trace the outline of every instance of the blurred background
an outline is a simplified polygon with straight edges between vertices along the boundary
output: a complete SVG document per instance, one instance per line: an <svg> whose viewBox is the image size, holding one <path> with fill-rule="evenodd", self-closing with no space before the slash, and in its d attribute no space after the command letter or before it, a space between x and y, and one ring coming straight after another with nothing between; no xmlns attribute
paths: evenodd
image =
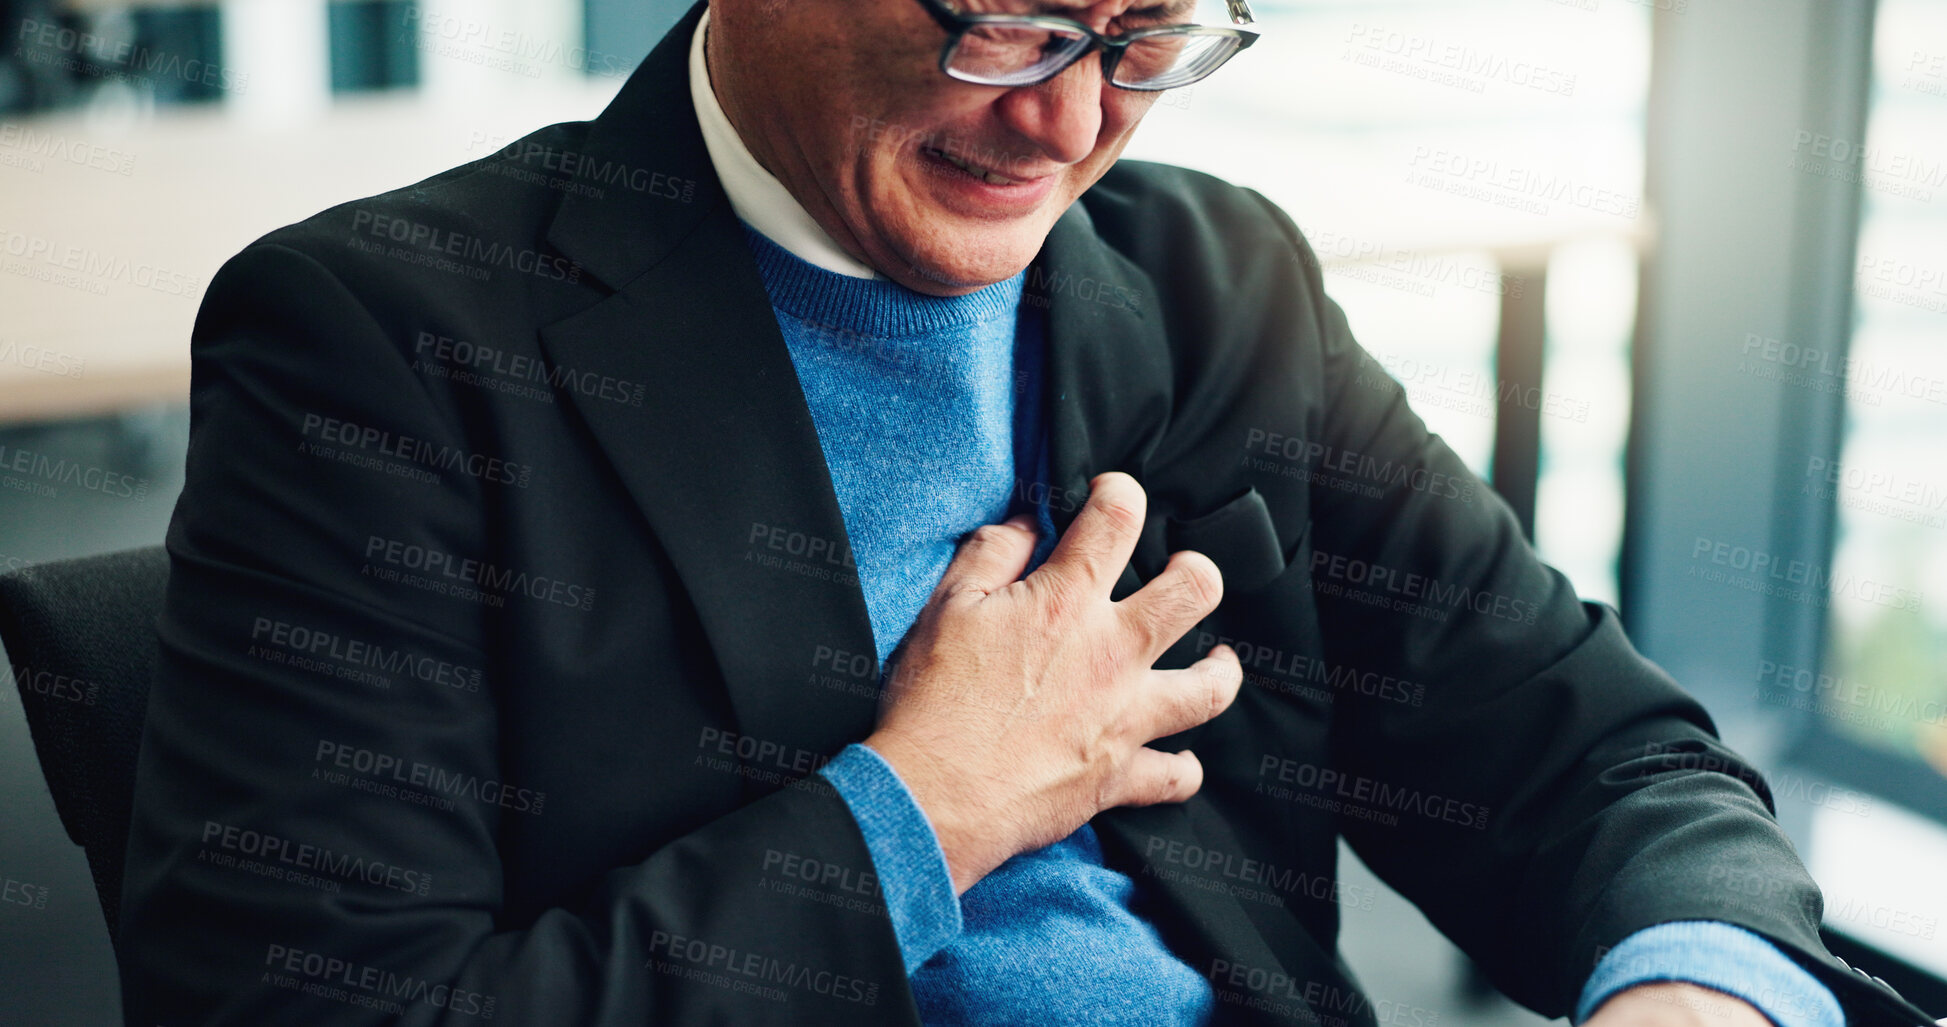
<svg viewBox="0 0 1947 1027"><path fill-rule="evenodd" d="M1194 166L1263 191L1301 224L1360 340L1406 388L1418 412L1514 505L1542 552L1587 598L1618 605L1637 645L1705 700L1726 739L1766 770L1786 827L1826 892L1829 944L1939 1015L1947 1008L1947 582L1947 1L1912 0L1256 0L1263 39L1208 81L1164 95L1128 155ZM0 1L0 569L159 542L182 479L190 329L204 286L222 261L265 231L484 156L543 124L592 117L687 4L668 0L231 0L215 2ZM119 1024L113 959L82 855L63 834L35 761L9 659L0 695L0 1024ZM1407 902L1385 891L1372 910L1346 909L1344 952L1373 995L1459 1025L1541 1021L1495 995ZM1374 883L1348 850L1347 880Z"/></svg>

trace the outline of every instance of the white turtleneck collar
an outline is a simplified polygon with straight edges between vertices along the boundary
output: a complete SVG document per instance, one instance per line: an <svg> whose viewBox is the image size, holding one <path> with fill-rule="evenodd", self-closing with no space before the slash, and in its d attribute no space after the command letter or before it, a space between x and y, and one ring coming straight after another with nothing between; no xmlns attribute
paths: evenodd
<svg viewBox="0 0 1947 1027"><path fill-rule="evenodd" d="M710 83L705 53L705 33L710 20L707 7L693 36L689 62L690 90L698 122L714 169L738 218L795 256L818 267L853 277L873 279L884 277L846 252L824 231L782 183L755 159L724 113Z"/></svg>

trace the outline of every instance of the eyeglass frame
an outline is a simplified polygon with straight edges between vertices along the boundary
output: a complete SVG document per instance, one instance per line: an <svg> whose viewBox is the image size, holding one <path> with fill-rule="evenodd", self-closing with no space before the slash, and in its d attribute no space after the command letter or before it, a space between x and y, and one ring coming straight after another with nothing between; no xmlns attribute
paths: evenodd
<svg viewBox="0 0 1947 1027"><path fill-rule="evenodd" d="M1129 46L1146 38L1167 35L1222 35L1239 40L1236 50L1224 58L1224 64L1250 46L1262 35L1257 29L1184 23L1151 27L1111 36L1098 32L1082 22L1053 15L1021 15L960 13L941 0L916 0L949 35L938 59L941 72L956 80L996 88L1027 88L1049 82L1098 50L1103 52L1102 68L1105 82L1116 88L1141 92L1158 92L1195 84L1222 68L1222 64L1191 81L1172 86L1128 86L1115 81L1114 74ZM1010 84L984 82L953 72L950 61L966 33L980 25L1001 23L1072 31L1088 39L1090 44L1035 81ZM1226 0L1227 9L1238 26L1256 24L1247 0Z"/></svg>

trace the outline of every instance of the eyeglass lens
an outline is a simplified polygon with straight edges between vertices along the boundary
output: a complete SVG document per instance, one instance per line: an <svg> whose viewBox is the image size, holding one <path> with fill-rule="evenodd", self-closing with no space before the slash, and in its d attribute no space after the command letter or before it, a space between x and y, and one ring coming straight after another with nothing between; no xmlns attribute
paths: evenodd
<svg viewBox="0 0 1947 1027"><path fill-rule="evenodd" d="M1040 81L1074 59L1091 41L1082 33L1025 22L982 22L969 27L950 54L947 69L962 79L996 85L1020 85ZM1193 31L1140 38L1125 49L1111 80L1121 86L1150 89L1169 88L1199 80L1226 61L1240 46L1236 37L1220 31ZM1153 8L1133 8L1128 25L1117 27L1117 32L1182 23L1188 17L1217 15L1221 19L1222 4L1209 0L1192 3L1175 3ZM1023 0L989 0L956 4L961 13L1025 17L1049 13L1043 5Z"/></svg>

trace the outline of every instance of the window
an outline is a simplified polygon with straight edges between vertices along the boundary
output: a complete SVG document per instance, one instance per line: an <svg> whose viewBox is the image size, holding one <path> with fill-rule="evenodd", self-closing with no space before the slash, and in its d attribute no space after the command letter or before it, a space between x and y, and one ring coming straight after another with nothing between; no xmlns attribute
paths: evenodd
<svg viewBox="0 0 1947 1027"><path fill-rule="evenodd" d="M1628 345L1635 315L1636 250L1642 238L1643 126L1649 67L1650 11L1647 5L1499 0L1412 0L1390 3L1254 2L1264 38L1206 82L1164 95L1138 132L1127 155L1193 166L1261 191L1294 217L1320 255L1328 293L1344 307L1357 338L1405 387L1414 409L1475 471L1492 480L1498 420L1507 413L1539 415L1539 477L1533 518L1543 558L1568 573L1584 596L1615 602L1623 507L1623 448L1630 408ZM1545 305L1543 376L1535 383L1497 366L1503 311L1523 301Z"/></svg>
<svg viewBox="0 0 1947 1027"><path fill-rule="evenodd" d="M1815 499L1837 503L1837 524L1822 673L1774 674L1767 683L1770 701L1814 712L1818 731L1893 800L1947 820L1947 685L1947 487L1947 7L1921 0L1882 0L1876 31L1871 109L1864 143L1844 139L1813 140L1803 171L1860 182L1862 201L1851 351L1846 361L1821 360L1804 371L1843 387L1847 427L1839 460L1808 460L1801 491Z"/></svg>

